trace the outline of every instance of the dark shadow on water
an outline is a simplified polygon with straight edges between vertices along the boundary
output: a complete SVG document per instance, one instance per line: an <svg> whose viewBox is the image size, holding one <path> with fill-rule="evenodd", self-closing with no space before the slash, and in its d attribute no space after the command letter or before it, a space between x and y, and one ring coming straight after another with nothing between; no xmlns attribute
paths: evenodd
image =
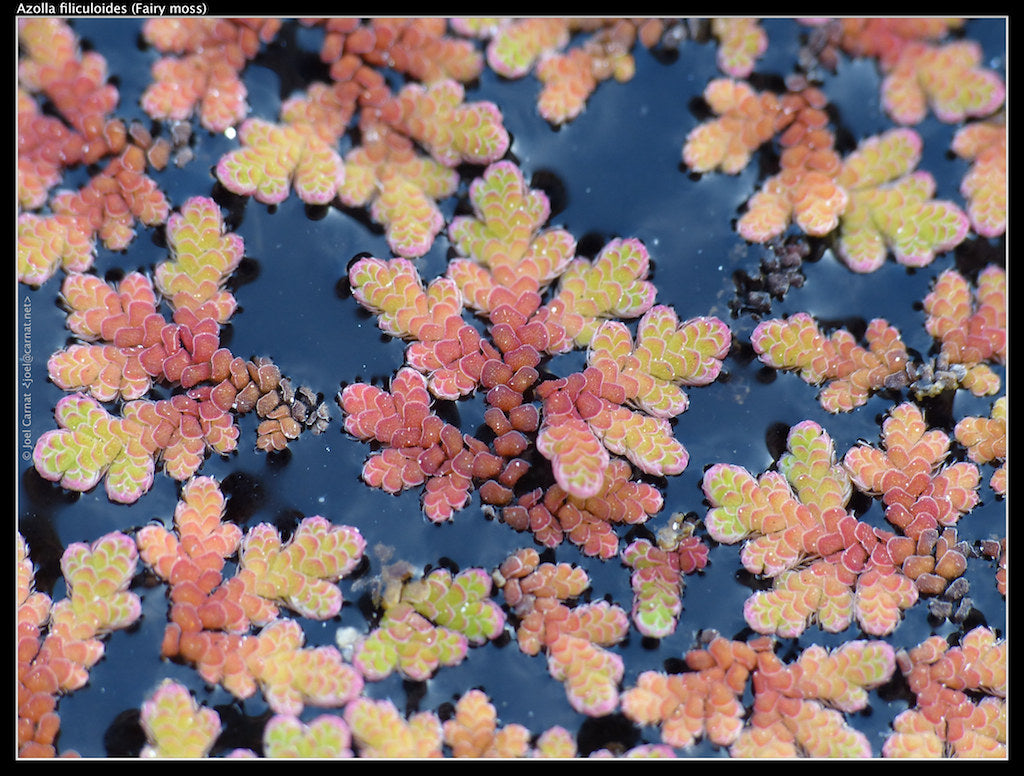
<svg viewBox="0 0 1024 776"><path fill-rule="evenodd" d="M146 736L140 722L140 709L126 709L115 716L113 720L104 733L103 740L103 746L108 757L138 757L147 741Z"/></svg>
<svg viewBox="0 0 1024 776"><path fill-rule="evenodd" d="M211 749L210 756L224 756L238 749L249 749L262 758L264 752L263 747L263 732L266 724L274 714L269 710L257 716L245 715L236 703L214 706L214 709L220 717L223 728Z"/></svg>
<svg viewBox="0 0 1024 776"><path fill-rule="evenodd" d="M620 712L596 718L589 718L581 725L577 738L578 754L585 757L598 750L608 750L615 754L621 754L638 744L641 736L638 726Z"/></svg>

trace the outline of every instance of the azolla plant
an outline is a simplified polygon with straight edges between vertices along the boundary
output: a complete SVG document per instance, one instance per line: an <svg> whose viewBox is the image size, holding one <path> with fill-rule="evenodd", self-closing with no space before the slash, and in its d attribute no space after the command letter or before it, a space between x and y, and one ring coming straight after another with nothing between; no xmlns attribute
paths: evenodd
<svg viewBox="0 0 1024 776"><path fill-rule="evenodd" d="M70 20L23 16L18 21L18 270L21 404L16 619L18 756L267 757L1007 757L1007 748L1007 186L1006 85L973 36L1000 20L908 19L407 18ZM669 154L638 172L620 159L664 144ZM588 136L603 130L628 139L621 147L591 155ZM675 104L670 143L652 116ZM870 120L843 93L874 94ZM138 50L118 52L105 35L136 36Z"/></svg>

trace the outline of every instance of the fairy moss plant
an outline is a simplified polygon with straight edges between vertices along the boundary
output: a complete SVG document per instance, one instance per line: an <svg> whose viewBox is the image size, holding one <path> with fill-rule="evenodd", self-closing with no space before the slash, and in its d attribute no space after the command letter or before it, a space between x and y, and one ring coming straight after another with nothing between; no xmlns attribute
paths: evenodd
<svg viewBox="0 0 1024 776"><path fill-rule="evenodd" d="M1001 20L504 18L116 19L18 18L19 520L17 542L18 755L186 757L1006 757L1007 747L1007 139Z"/></svg>

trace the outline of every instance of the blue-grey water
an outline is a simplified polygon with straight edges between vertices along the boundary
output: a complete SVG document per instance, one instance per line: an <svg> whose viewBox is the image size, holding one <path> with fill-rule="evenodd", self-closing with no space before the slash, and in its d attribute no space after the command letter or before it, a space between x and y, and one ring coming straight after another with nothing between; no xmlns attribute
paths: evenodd
<svg viewBox="0 0 1024 776"><path fill-rule="evenodd" d="M713 314L729 322L736 346L720 381L690 391L690 408L673 425L692 458L684 474L657 482L665 494L665 509L647 524L654 531L674 512L706 513L700 485L704 468L718 462L742 465L756 475L771 466L778 431L809 418L824 426L841 454L860 439L878 444L880 417L903 397L879 394L853 413L831 416L816 403L816 389L789 373L770 379L745 346L758 318L730 313L737 271L755 274L766 248L744 242L733 229L741 207L759 185L759 153L741 174L693 176L680 165L686 134L701 120L693 106L709 80L718 76L714 44L687 41L674 58L659 58L638 46L636 76L627 83L604 82L579 118L556 130L535 112L539 83L532 75L512 82L485 70L466 98L497 102L512 138L509 156L552 197L552 224L569 230L591 254L613 237L639 237L650 250L658 302L674 306L681 318ZM332 399L341 386L360 380L384 385L403 363L404 343L386 338L347 290L346 267L356 254L391 255L381 231L337 208L312 212L294 194L276 208L227 196L233 228L245 239L245 264L235 289L240 308L222 332L222 342L240 357L270 356L285 374ZM288 529L302 516L317 514L359 528L369 542L392 545L396 556L424 569L444 564L491 569L532 538L484 515L476 498L447 525L433 525L421 515L418 490L395 497L363 485L358 474L370 448L345 434L332 400L332 424L320 437L306 433L282 456L255 451L255 419L242 417L238 452L206 460L199 473L217 478L230 498L230 512L245 528L267 520ZM239 745L256 749L268 708L260 696L239 702L222 688L205 686L192 667L159 659L168 605L165 585L137 586L144 614L132 629L112 633L86 687L60 700L61 731L57 749L92 757L137 754L141 744L136 711L163 677L175 678L220 714L227 727L212 754L223 754ZM486 690L504 723L522 723L535 734L559 724L576 734L581 751L659 741L657 729L635 727L618 715L591 721L573 711L542 657L528 657L507 639L472 649L462 666L442 669L426 683L404 682L397 676L367 686L367 695L391 698L402 711L444 709L472 686ZM988 261L1005 262L1005 241L970 237L965 245L917 271L889 262L870 276L851 273L828 250L802 267L806 282L772 305L772 317L805 310L822 320L889 319L917 353L934 353L920 304L937 274L977 251ZM130 507L111 504L102 489L73 495L42 479L22 460L18 470L18 526L31 545L39 588L59 599L65 592L56 562L66 545L172 518L180 484L160 473L151 491ZM627 688L641 672L675 664L707 628L734 639L749 636L741 606L753 590L742 582L738 546L712 546L708 568L688 578L677 632L659 642L642 639L635 629L614 650L624 656ZM275 121L285 90L318 72L319 31L291 23L243 73L253 114ZM121 92L117 116L146 120L138 102L158 53L142 44L138 19L76 19L71 24L84 43L103 54ZM32 353L31 430L34 439L55 425L51 411L63 392L46 381L46 358L70 340L57 300L62 273L36 290L18 286L18 309L30 308ZM857 141L893 126L878 104L880 78L874 63L841 58L837 72L823 79L838 128ZM238 142L203 130L195 122L195 161L152 174L175 208L192 196L218 192L211 167ZM958 184L968 165L948 152L955 128L930 118L915 128L925 140L924 167L939 181L938 197L959 201ZM584 566L592 577L591 597L631 607L629 570L617 560L590 560L566 542L547 557ZM141 227L126 252L97 251L95 270L101 276L151 268L168 255L160 231ZM805 28L788 19L765 20L770 48L757 66L758 75L784 77L794 69ZM975 611L966 625L984 623L1005 634L1005 601L995 590L993 561L971 559L968 574ZM960 538L973 542L1006 535L1005 505L987 486L993 467L982 466L981 504L957 524ZM872 694L872 706L848 721L866 733L876 755L905 701L896 691ZM332 622L302 621L308 644L331 644L338 626L368 627L356 579L341 581L347 604ZM889 640L897 648L914 646L933 633L954 638L965 626L929 619L925 599L909 610ZM965 33L985 46L985 64L1005 73L1005 21L970 21ZM781 640L780 655L817 643L832 646L863 636L856 626L831 635L812 625L799 639ZM444 272L450 245L443 233L417 265L427 280ZM975 399L961 390L952 404L952 417L989 414L992 398ZM479 422L479 401L456 407L468 432ZM726 751L702 741L679 755L720 758ZM467 191L464 179L459 195L439 203L449 220ZM570 356L548 366L561 375L580 367ZM884 526L881 506L875 502L862 518ZM71 171L64 185L80 185L87 171ZM304 720L323 713L307 706Z"/></svg>

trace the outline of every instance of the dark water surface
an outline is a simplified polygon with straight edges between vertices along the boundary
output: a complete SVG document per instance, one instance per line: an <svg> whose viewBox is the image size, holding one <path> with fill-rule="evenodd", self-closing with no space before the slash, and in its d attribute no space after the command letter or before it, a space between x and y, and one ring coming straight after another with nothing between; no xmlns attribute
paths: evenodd
<svg viewBox="0 0 1024 776"><path fill-rule="evenodd" d="M668 62L638 47L633 81L601 84L580 117L557 131L536 114L537 79L506 81L486 70L465 99L496 101L513 140L509 154L552 199L551 223L569 230L591 256L612 237L638 237L651 253L658 303L673 305L681 318L714 314L731 324L735 346L720 381L689 391L690 407L673 426L692 457L682 475L661 481L666 505L647 525L653 533L675 512L706 514L700 484L705 467L718 462L738 464L757 474L772 466L775 441L792 425L809 418L826 428L841 455L861 438L877 445L880 417L903 397L880 394L851 414L831 416L816 403L816 390L789 373L770 378L748 349L756 317L730 314L736 271L755 273L767 249L742 241L733 228L741 207L759 185L758 154L741 174L692 176L680 166L685 135L699 122L694 103L717 71L714 45L689 42ZM333 397L342 386L359 381L385 384L403 363L404 343L386 338L347 290L346 267L357 253L391 257L382 233L339 209L308 208L293 194L276 208L217 194L245 245L245 261L234 282L239 309L222 333L222 343L240 357L270 356L287 376L331 398L333 421L324 435L305 434L284 454L269 456L254 450L256 419L242 417L238 452L208 459L198 473L218 478L243 529L267 521L289 531L302 516L319 514L361 530L369 546L381 541L419 569L448 565L492 569L519 547L533 546L532 538L484 515L477 498L450 523L438 526L423 518L416 489L396 497L363 485L358 476L370 448L345 434ZM222 689L205 686L193 668L159 659L168 606L166 586L139 585L144 615L134 627L107 637L105 658L92 669L88 686L60 700L61 732L57 749L94 757L136 754L141 744L136 711L163 677L175 678L220 713L226 729L213 754L239 746L257 748L268 707L259 695L241 702ZM521 723L536 734L557 723L578 735L579 750L660 741L658 729L637 728L618 715L591 721L571 710L563 686L548 675L545 657L528 657L509 639L470 650L467 660L424 683L403 682L398 676L367 685L366 695L391 698L402 711L437 710L474 686L487 691L503 723ZM854 275L828 251L804 265L805 283L773 306L771 317L804 310L820 320L851 321L883 317L900 329L907 346L927 355L932 346L919 305L935 276L975 252L1004 263L1005 243L971 237L962 247L918 271L889 262L873 275ZM19 462L19 527L31 546L39 588L59 600L65 593L57 562L64 547L117 530L129 532L156 519L170 525L180 485L160 472L151 491L130 507L109 503L102 487L84 495L64 492ZM706 628L733 639L749 636L741 606L752 591L740 569L739 546L712 546L708 568L687 580L683 613L675 634L659 642L642 639L634 628L616 650L625 660L624 688L634 685L639 673L677 662ZM318 69L319 32L290 24L243 73L253 115L276 121L281 100ZM104 55L121 91L117 116L147 120L137 104L158 54L141 44L141 20L77 19L71 24L84 43ZM51 410L63 392L46 381L46 358L70 338L57 299L62 272L36 290L16 290L31 306L33 351L32 438L55 426ZM837 136L859 140L893 126L878 105L879 77L873 63L844 59L823 85L838 121ZM210 134L196 123L196 160L152 175L177 210L188 197L218 191L210 168L238 142ZM957 187L968 165L948 152L955 128L929 118L916 128L926 144L922 164L940 183L936 197L962 202ZM606 599L630 610L629 570L617 560L588 559L566 542L546 558L584 565L592 579L591 600ZM149 270L168 255L160 231L139 228L135 241L121 254L98 248L95 272ZM994 589L994 563L972 558L967 575L976 611L966 626L984 623L1005 634L1005 602ZM804 28L789 20L766 20L770 48L756 68L759 75L783 77L794 70ZM992 467L982 466L981 504L959 522L959 538L973 541L1006 536L1005 504L987 487ZM341 581L347 604L333 622L302 621L308 645L333 643L339 625L367 630L358 578ZM891 690L871 693L872 706L848 721L866 734L877 756L895 715L908 705ZM922 598L888 639L897 648L914 646L932 633L955 636L962 626L931 620ZM985 66L1005 72L1005 21L970 21L965 34L986 46ZM783 641L779 654L791 656L816 643L831 647L863 636L856 626L834 635L812 626L798 639ZM426 280L444 273L450 246L443 233L417 265ZM952 416L988 415L993 397L977 399L960 390L952 404ZM465 431L472 431L482 413L479 400L456 404ZM552 360L549 370L561 376L580 367L579 354ZM702 741L679 755L720 758L728 753ZM449 220L469 184L464 180L459 195L439 203ZM862 519L885 527L881 506L875 502ZM78 185L87 178L82 170L70 173L64 185ZM304 720L324 712L307 706ZM372 555L368 576L380 570Z"/></svg>

